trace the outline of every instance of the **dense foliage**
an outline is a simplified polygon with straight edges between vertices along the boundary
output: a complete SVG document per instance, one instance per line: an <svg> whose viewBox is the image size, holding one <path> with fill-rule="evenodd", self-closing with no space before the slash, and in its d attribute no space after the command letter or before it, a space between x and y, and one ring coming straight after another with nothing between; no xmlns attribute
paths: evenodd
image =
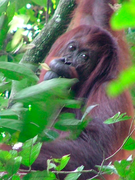
<svg viewBox="0 0 135 180"><path fill-rule="evenodd" d="M66 165L70 159L70 155L66 155L59 159L48 159L48 169L44 171L31 172L31 166L40 152L43 141L54 141L58 136L58 132L49 129L52 127L64 131L71 131L71 138L76 138L91 119L86 118L87 113L94 107L90 107L82 112L85 114L81 120L76 120L74 114L68 113L60 114L60 110L64 107L75 108L79 108L81 105L81 100L77 101L73 100L74 95L70 90L70 88L77 80L61 79L49 80L49 81L38 84L38 69L36 69L36 74L32 71L34 65L29 63L25 64L19 63L24 54L25 50L33 48L29 44L39 33L44 26L52 16L60 0L25 0L21 1L15 0L1 0L0 3L0 94L0 142L14 146L13 145L20 142L23 143L22 151L18 152L15 149L8 152L0 150L0 174L1 178L6 180L9 179L15 180L24 179L46 179L51 180L56 179L56 174L60 172ZM114 29L121 29L126 28L127 36L134 62L135 56L135 33L134 29L135 25L135 0L131 0L130 2L124 2L121 8L115 12L111 22ZM111 174L115 173L119 175L120 179L133 180L135 179L135 160L132 156L127 159L104 167L105 158L96 175L101 175L105 173ZM135 68L133 65L131 68L121 73L119 79L108 87L108 93L111 95L117 95L127 88L133 86L135 79ZM67 175L66 180L76 180L84 171L82 166L71 172L65 172ZM118 151L122 149L133 150L135 149L135 142L131 137L132 131L123 144L123 145ZM129 117L119 113L105 122L109 124L128 119ZM20 164L30 167L28 171L19 172ZM133 98L135 97L134 90L132 90ZM54 171L50 171L53 167Z"/></svg>

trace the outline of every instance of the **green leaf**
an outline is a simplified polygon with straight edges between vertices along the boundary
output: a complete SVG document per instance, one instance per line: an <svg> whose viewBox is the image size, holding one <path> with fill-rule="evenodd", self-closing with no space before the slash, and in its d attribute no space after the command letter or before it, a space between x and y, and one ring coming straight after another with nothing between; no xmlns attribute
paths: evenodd
<svg viewBox="0 0 135 180"><path fill-rule="evenodd" d="M23 124L23 122L19 120L11 119L2 118L1 120L0 118L0 126L6 128L12 129L13 130L21 131Z"/></svg>
<svg viewBox="0 0 135 180"><path fill-rule="evenodd" d="M55 127L59 129L60 128L58 127L62 127L60 129L63 130L67 130L72 128L77 127L81 124L80 120L72 119L71 119L65 118L67 119L59 120L60 121L56 122Z"/></svg>
<svg viewBox="0 0 135 180"><path fill-rule="evenodd" d="M103 122L106 124L111 124L122 121L131 119L131 117L127 116L126 117L126 113L119 114L121 113L119 111L118 113L114 115L114 116L110 118Z"/></svg>
<svg viewBox="0 0 135 180"><path fill-rule="evenodd" d="M135 80L135 67L131 67L125 70L120 73L118 79L115 80L109 83L107 89L107 93L108 95L113 97L117 96L122 93L125 89L127 89L132 85L134 84Z"/></svg>
<svg viewBox="0 0 135 180"><path fill-rule="evenodd" d="M135 4L132 0L132 2L127 2L123 3L122 7L117 11L114 14L111 19L111 24L113 29L115 30L119 30L130 27L134 27L135 25Z"/></svg>
<svg viewBox="0 0 135 180"><path fill-rule="evenodd" d="M81 106L81 101L77 100L65 100L65 107L70 108L79 109Z"/></svg>
<svg viewBox="0 0 135 180"><path fill-rule="evenodd" d="M0 17L1 15L4 11L6 11L7 5L9 1L10 0L0 0Z"/></svg>
<svg viewBox="0 0 135 180"><path fill-rule="evenodd" d="M9 117L7 118L11 117L9 118L13 117L12 118L14 117L15 119L19 119L17 118L19 117L21 112L23 112L23 113L29 109L23 107L21 103L17 103L15 104L11 107L11 108L0 112L0 118Z"/></svg>
<svg viewBox="0 0 135 180"><path fill-rule="evenodd" d="M22 64L18 64L9 62L0 62L0 70L4 75L6 77L10 79L17 80L22 80L23 78L27 78L31 81L36 82L38 81L38 77L28 68Z"/></svg>
<svg viewBox="0 0 135 180"><path fill-rule="evenodd" d="M73 171L76 172L76 173L70 173L70 174L68 174L64 180L77 180L81 175L80 171L82 171L84 169L84 166L81 166L77 168L76 170ZM79 171L79 172L78 171ZM78 173L77 173L78 172Z"/></svg>
<svg viewBox="0 0 135 180"><path fill-rule="evenodd" d="M0 97L0 107L1 111L2 109L6 109L4 108L8 106L8 99L3 98L5 97Z"/></svg>
<svg viewBox="0 0 135 180"><path fill-rule="evenodd" d="M13 175L12 178L12 180L21 180L19 175Z"/></svg>
<svg viewBox="0 0 135 180"><path fill-rule="evenodd" d="M17 157L18 156L18 152L15 150L10 150L10 155L11 153L12 157ZM17 145L19 144L14 144L16 145L14 147Z"/></svg>
<svg viewBox="0 0 135 180"><path fill-rule="evenodd" d="M75 114L71 113L63 113L61 114L60 115L59 119L55 124L55 128L62 130L67 130L79 127L79 124L80 126L82 122L80 122L82 121L75 118Z"/></svg>
<svg viewBox="0 0 135 180"><path fill-rule="evenodd" d="M54 140L59 137L59 133L55 131L49 129L45 129L44 132L45 134L43 138L41 139L45 141L50 140Z"/></svg>
<svg viewBox="0 0 135 180"><path fill-rule="evenodd" d="M9 23L13 17L15 12L15 2L13 5L13 2L11 7L11 3L9 6L8 4L9 0L1 0L0 3L0 16L1 14L0 19L0 49L2 49L5 39L6 39L9 28ZM2 12L5 11L6 11L7 8L7 10L6 14L1 15Z"/></svg>
<svg viewBox="0 0 135 180"><path fill-rule="evenodd" d="M92 105L88 107L87 108L84 113L81 119L82 122L86 117L91 111L91 110L97 106L99 105Z"/></svg>
<svg viewBox="0 0 135 180"><path fill-rule="evenodd" d="M79 120L75 118L75 114L71 113L61 113L54 127L57 129L64 131L70 131L70 138L75 139L79 136L83 129L87 126L91 119L88 119L84 121ZM75 132L77 133L74 133Z"/></svg>
<svg viewBox="0 0 135 180"><path fill-rule="evenodd" d="M31 1L38 5L44 7L47 5L47 0L37 0L39 1L35 0L33 0Z"/></svg>
<svg viewBox="0 0 135 180"><path fill-rule="evenodd" d="M56 180L56 177L54 173L49 172L49 173L46 171L37 171L35 172L29 173L21 179L24 180L41 180L39 179L46 180Z"/></svg>
<svg viewBox="0 0 135 180"><path fill-rule="evenodd" d="M45 81L41 83L24 89L18 92L15 96L13 100L13 101L22 102L24 103L24 107L29 109L28 110L22 114L23 122L24 123L21 132L20 131L19 141L23 142L37 135L38 134L43 137L45 132L44 130L46 126L48 127L52 127L56 120L56 116L58 116L60 112L60 109L64 107L66 99L68 102L68 98L70 98L69 90L70 86L77 80L71 79L65 79L61 78L63 79L54 79L47 81ZM47 140L45 136L44 140ZM31 133L28 132L30 131Z"/></svg>
<svg viewBox="0 0 135 180"><path fill-rule="evenodd" d="M133 180L135 179L135 175L134 171L135 167L135 159L131 162L128 176L128 178L130 180L130 179Z"/></svg>
<svg viewBox="0 0 135 180"><path fill-rule="evenodd" d="M6 162L6 161L11 159L12 156L11 155L8 151L4 151L0 150L0 161L2 162Z"/></svg>
<svg viewBox="0 0 135 180"><path fill-rule="evenodd" d="M38 142L40 143L35 144L36 140L37 140L37 136L35 137L34 138L27 141L26 141L22 147L22 151L19 152L19 155L21 155L23 159L22 160L22 164L24 164L26 166L30 167L36 159L38 156L40 152L41 146L42 148L42 143Z"/></svg>
<svg viewBox="0 0 135 180"><path fill-rule="evenodd" d="M11 88L11 86L12 82L10 81L11 82L1 83L0 84L0 92L4 92L6 90L10 90Z"/></svg>
<svg viewBox="0 0 135 180"><path fill-rule="evenodd" d="M28 140L24 143L22 148L25 148L23 149L28 148L35 144L38 138L38 136L36 136L33 138Z"/></svg>
<svg viewBox="0 0 135 180"><path fill-rule="evenodd" d="M129 161L123 160L122 161L118 161L120 162L116 161L115 160L114 165L119 175L124 178L128 175L129 171L128 168L129 170L128 166L129 168L130 162Z"/></svg>
<svg viewBox="0 0 135 180"><path fill-rule="evenodd" d="M4 41L6 38L8 30L9 29L8 25L9 21L8 23L8 17L6 15L2 15L0 18L0 49L4 48L3 47Z"/></svg>
<svg viewBox="0 0 135 180"><path fill-rule="evenodd" d="M135 140L130 137L126 142L123 147L123 149L133 151L131 150L135 150Z"/></svg>
<svg viewBox="0 0 135 180"><path fill-rule="evenodd" d="M104 165L105 166L100 166L96 165L96 168L97 166L100 172L104 172L106 174L113 174L111 173L115 174L119 174L118 173L116 169L113 165L110 164L106 166Z"/></svg>
<svg viewBox="0 0 135 180"><path fill-rule="evenodd" d="M122 178L123 179L130 180L134 180L135 179L135 175L134 171L135 167L135 159L131 160L130 161L128 160L124 160L117 162L118 161L114 162L114 166L115 166L118 172L118 173Z"/></svg>
<svg viewBox="0 0 135 180"><path fill-rule="evenodd" d="M16 7L16 11L17 11L31 1L29 0L22 0L24 1L15 0Z"/></svg>
<svg viewBox="0 0 135 180"><path fill-rule="evenodd" d="M7 161L6 166L6 171L11 175L17 173L18 169L19 170L22 159L22 157L18 156L19 157L11 158L11 159Z"/></svg>
<svg viewBox="0 0 135 180"><path fill-rule="evenodd" d="M5 61L3 62L7 61L8 56L7 55L4 55L0 56L0 61Z"/></svg>
<svg viewBox="0 0 135 180"><path fill-rule="evenodd" d="M56 165L56 170L59 171L60 171L65 168L65 167L68 163L70 159L70 155L66 155L64 156L60 159L59 160L55 159L53 159L54 161L55 162L60 164L57 166Z"/></svg>
<svg viewBox="0 0 135 180"><path fill-rule="evenodd" d="M16 5L14 1L13 3L9 3L11 4L7 7L7 13L8 21L9 23L12 19L15 13L15 5Z"/></svg>
<svg viewBox="0 0 135 180"><path fill-rule="evenodd" d="M56 168L56 164L54 163L53 159L47 159L47 171L48 173L50 169L55 169Z"/></svg>
<svg viewBox="0 0 135 180"><path fill-rule="evenodd" d="M21 91L17 93L14 99L14 100L18 100L23 102L26 101L28 102L32 100L33 101L43 101L43 99L48 97L52 95L60 98L64 98L67 97L67 90L65 90L77 81L73 79L65 79L61 78L63 79L54 79L42 82L36 85L26 88Z"/></svg>

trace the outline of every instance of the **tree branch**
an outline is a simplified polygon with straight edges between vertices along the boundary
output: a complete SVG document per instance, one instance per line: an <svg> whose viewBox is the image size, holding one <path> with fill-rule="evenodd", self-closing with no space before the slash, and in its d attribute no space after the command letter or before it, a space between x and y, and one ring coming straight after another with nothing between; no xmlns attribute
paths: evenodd
<svg viewBox="0 0 135 180"><path fill-rule="evenodd" d="M75 0L60 0L59 4L52 18L48 23L42 30L39 35L38 34L31 44L35 47L27 50L22 59L20 62L21 63L31 63L36 65L35 70L36 68L38 63L42 61L45 57L50 49L50 48L54 42L58 37L60 35L64 32L67 26L71 19L70 16L72 11L73 11L75 4Z"/></svg>
<svg viewBox="0 0 135 180"><path fill-rule="evenodd" d="M35 72L37 69L39 65L39 62L43 62L42 61L45 57L49 51L51 47L54 42L58 37L60 35L64 32L67 26L67 25L70 21L71 20L70 15L73 10L75 6L75 0L60 0L60 1L54 14L52 18L48 23L42 30L39 35L37 35L35 39L32 41L30 45L34 48L30 49L28 49L23 56L23 57L20 62L20 63L25 64ZM12 83L12 87L10 96L9 101L9 108L12 104L12 100L14 96L20 89L16 88L18 87L18 83L17 81L13 81Z"/></svg>

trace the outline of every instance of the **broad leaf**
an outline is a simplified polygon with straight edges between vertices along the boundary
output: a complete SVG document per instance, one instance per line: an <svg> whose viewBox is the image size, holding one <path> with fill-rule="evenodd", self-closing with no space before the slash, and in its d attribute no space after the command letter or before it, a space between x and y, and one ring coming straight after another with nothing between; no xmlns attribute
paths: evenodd
<svg viewBox="0 0 135 180"><path fill-rule="evenodd" d="M60 171L65 168L65 167L68 163L70 159L70 155L66 155L64 156L60 159L59 160L55 159L53 159L54 161L55 162L60 164L57 166L56 165L56 170L59 171Z"/></svg>
<svg viewBox="0 0 135 180"><path fill-rule="evenodd" d="M23 122L19 120L11 119L2 118L0 121L0 126L6 128L8 128L14 130L21 131L23 124Z"/></svg>
<svg viewBox="0 0 135 180"><path fill-rule="evenodd" d="M35 144L36 140L37 140L37 136L35 137L34 138L27 141L26 141L22 147L22 151L21 151L18 153L22 156L23 160L22 158L22 164L24 164L24 165L29 167L30 166L31 166L38 156L40 152L41 146L42 148L42 143L38 142L40 143Z"/></svg>
<svg viewBox="0 0 135 180"><path fill-rule="evenodd" d="M126 142L123 147L123 149L127 150L131 150L129 151L134 150L135 150L135 140L130 137Z"/></svg>
<svg viewBox="0 0 135 180"><path fill-rule="evenodd" d="M6 171L11 175L17 173L20 167L22 159L22 157L18 156L19 157L11 158L11 159L7 161L6 166Z"/></svg>
<svg viewBox="0 0 135 180"><path fill-rule="evenodd" d="M65 180L77 180L81 175L80 170L81 172L84 168L84 166L82 166L78 167L75 171L74 169L74 173L71 173L66 176ZM79 172L78 173L78 171L79 171Z"/></svg>
<svg viewBox="0 0 135 180"><path fill-rule="evenodd" d="M135 4L132 0L131 2L127 2L123 3L122 7L117 11L114 14L111 19L111 22L112 28L116 30L116 29L118 30L130 27L134 27L135 25Z"/></svg>
<svg viewBox="0 0 135 180"><path fill-rule="evenodd" d="M36 82L38 81L38 77L28 68L22 64L13 63L9 62L0 62L0 73L1 71L4 75L6 77L10 79L17 80L22 80L23 78L27 78L31 81Z"/></svg>
<svg viewBox="0 0 135 180"><path fill-rule="evenodd" d="M32 100L41 101L45 98L52 95L58 97L63 98L67 97L67 92L67 88L71 87L76 81L75 79L65 79L61 78L63 79L54 79L42 82L42 83L26 88L21 91L17 93L14 99L17 100L24 102L28 101L28 102ZM64 91L65 89L66 91Z"/></svg>

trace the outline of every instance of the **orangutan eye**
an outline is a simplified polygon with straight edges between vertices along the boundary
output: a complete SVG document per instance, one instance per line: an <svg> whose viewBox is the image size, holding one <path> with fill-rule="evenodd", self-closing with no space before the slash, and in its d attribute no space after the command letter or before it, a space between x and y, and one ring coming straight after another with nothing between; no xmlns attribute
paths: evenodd
<svg viewBox="0 0 135 180"><path fill-rule="evenodd" d="M76 44L75 43L71 43L70 45L69 43L68 49L71 53L72 52L76 50L77 48Z"/></svg>
<svg viewBox="0 0 135 180"><path fill-rule="evenodd" d="M87 61L90 57L88 53L89 52L82 52L80 55L80 57L82 60Z"/></svg>

